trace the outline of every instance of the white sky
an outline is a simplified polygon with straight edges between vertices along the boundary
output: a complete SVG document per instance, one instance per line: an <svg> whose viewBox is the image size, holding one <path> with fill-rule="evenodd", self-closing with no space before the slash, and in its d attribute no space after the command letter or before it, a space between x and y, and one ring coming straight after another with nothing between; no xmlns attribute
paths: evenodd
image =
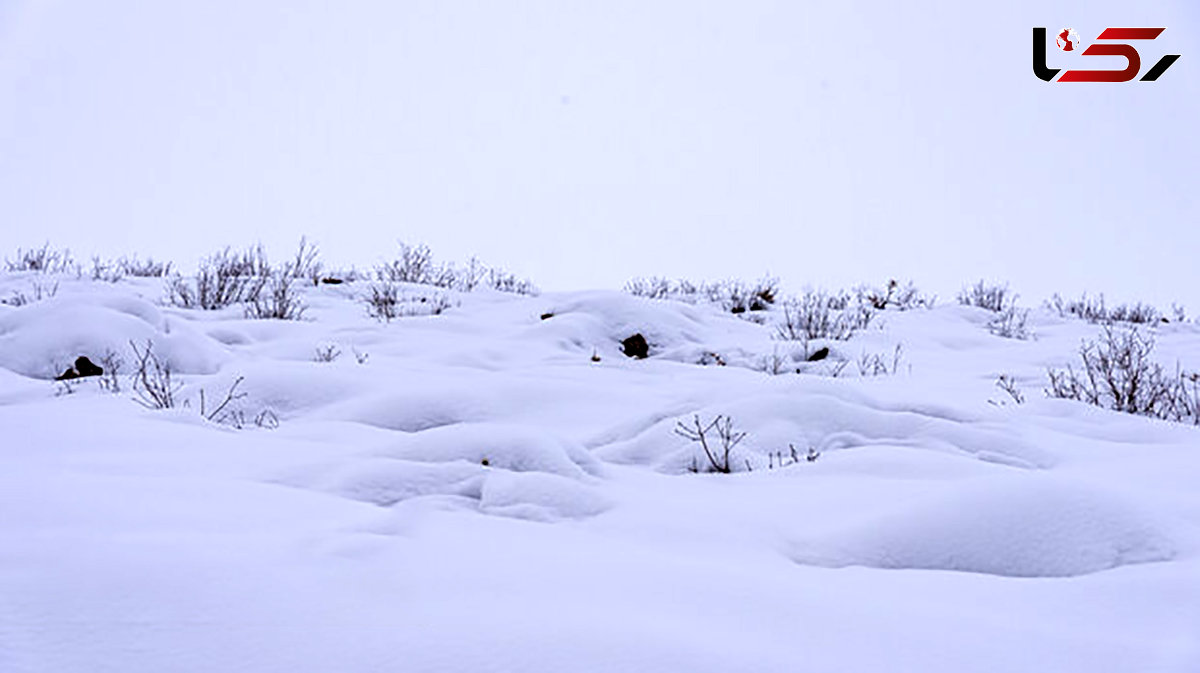
<svg viewBox="0 0 1200 673"><path fill-rule="evenodd" d="M531 277L544 288L617 287L633 275L752 278L770 271L792 287L910 278L947 298L963 283L982 276L1007 280L1031 302L1058 292L1103 291L1115 299L1179 300L1200 312L1199 140L1200 9L1195 2L823 2L416 2L214 1L199 3L0 0L0 254L47 240L84 254L150 253L190 264L212 248L261 240L280 255L306 233L335 261L369 264L392 250L396 239L428 243L442 258L480 257ZM1145 70L1164 52L1183 56L1156 84L1045 84L1031 74L1031 27L1076 28L1086 44L1107 26L1167 26L1161 39L1140 45ZM1050 48L1051 67L1120 68L1122 60L1068 55Z"/></svg>

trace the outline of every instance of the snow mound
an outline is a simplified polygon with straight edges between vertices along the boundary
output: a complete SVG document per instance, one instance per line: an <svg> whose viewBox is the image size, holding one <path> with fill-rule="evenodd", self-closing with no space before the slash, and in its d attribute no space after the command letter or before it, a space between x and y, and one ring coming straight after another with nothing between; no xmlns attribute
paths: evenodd
<svg viewBox="0 0 1200 673"><path fill-rule="evenodd" d="M586 292L572 295L551 305L553 317L544 322L543 331L564 350L574 352L588 352L595 345L602 356L623 357L619 342L636 333L642 334L650 345L650 357L695 364L701 353L739 350L743 341L767 342L766 332L760 327L710 307L694 306L672 301L652 300L617 292Z"/></svg>
<svg viewBox="0 0 1200 673"><path fill-rule="evenodd" d="M551 522L561 519L590 517L603 512L611 506L610 500L592 488L576 481L552 474L491 471L483 485L480 503L481 510L486 513L545 522Z"/></svg>
<svg viewBox="0 0 1200 673"><path fill-rule="evenodd" d="M485 460L490 467L518 472L542 472L579 480L601 475L601 464L578 443L551 435L542 430L518 425L490 423L461 423L436 428L405 436L389 451L389 455L402 459L429 462L467 461L481 466Z"/></svg>
<svg viewBox="0 0 1200 673"><path fill-rule="evenodd" d="M1062 577L1089 574L1129 564L1171 560L1176 554L1176 545L1161 530L1155 519L1113 495L1069 484L1028 479L978 487L901 510L835 534L820 542L803 544L791 555L798 563L832 567L856 565L888 569L946 570L1014 577Z"/></svg>
<svg viewBox="0 0 1200 673"><path fill-rule="evenodd" d="M545 522L593 516L610 508L610 501L589 485L568 477L542 472L515 472L463 460L435 463L387 458L363 460L336 470L315 485L318 489L358 501L388 507L404 501L427 496L455 496L472 500L482 513Z"/></svg>
<svg viewBox="0 0 1200 673"><path fill-rule="evenodd" d="M91 297L78 295L52 298L0 314L0 366L29 377L50 378L59 374L81 354L97 361L111 350L128 363L132 360L129 341L144 343L151 339L157 356L179 373L214 373L229 356L222 347L196 330L185 321L164 316L153 304L134 297L103 295Z"/></svg>
<svg viewBox="0 0 1200 673"><path fill-rule="evenodd" d="M462 462L433 464L391 459L373 459L358 462L335 471L325 479L319 488L350 499L383 506L390 506L407 499L429 495L459 495L478 499L481 495L481 486L486 468L481 465Z"/></svg>
<svg viewBox="0 0 1200 673"><path fill-rule="evenodd" d="M736 429L749 431L745 440L737 446L735 464L739 466L748 461L756 467L766 467L768 455L795 446L802 452L811 447L822 453L880 445L909 447L951 454L1018 468L1039 469L1054 465L1054 455L999 427L970 419L957 420L927 413L921 409L886 408L860 391L837 385L837 381L801 380L782 391L749 396L735 402L709 406L690 413L658 418L635 436L601 446L595 451L600 458L625 463L654 465L657 469L672 472L690 464L699 451L695 444L673 433L677 421L689 423L695 414L706 422L719 414L732 417Z"/></svg>

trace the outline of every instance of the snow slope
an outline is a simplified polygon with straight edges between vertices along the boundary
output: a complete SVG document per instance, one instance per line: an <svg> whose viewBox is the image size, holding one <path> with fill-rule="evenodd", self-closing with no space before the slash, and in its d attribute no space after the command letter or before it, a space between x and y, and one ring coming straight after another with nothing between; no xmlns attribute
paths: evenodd
<svg viewBox="0 0 1200 673"><path fill-rule="evenodd" d="M1097 327L1035 310L1032 341L1007 340L988 334L986 311L957 305L884 314L871 329L833 345L834 358L904 350L896 375L864 378L852 364L836 379L807 364L807 373L769 376L757 366L790 345L772 340L772 330L710 308L599 291L523 297L487 292L458 295L446 314L380 323L366 317L359 284L306 288L307 320L288 322L245 320L239 310L187 311L160 305L161 280L135 278L109 284L61 278L58 295L22 307L0 306L0 671L7 673L214 671L623 671L1133 671L1200 671L1200 440L1195 428L1127 416L1042 396L1046 366L1065 364ZM79 355L117 351L129 362L128 340L147 341L177 370L186 407L156 412L137 405L125 379L118 395L83 380L68 394L50 379ZM728 414L748 437L736 448L734 465L755 468L732 475L688 473L698 449L672 429L694 415ZM201 419L197 394L217 396L242 375L244 429ZM1158 357L1196 368L1200 326L1157 326ZM646 335L653 349L647 360L626 359L618 342L635 331ZM817 461L767 469L789 444L821 452ZM1000 372L1014 376L1030 401L1016 406L993 384ZM43 277L0 275L0 296ZM276 430L248 422L265 409L279 418ZM331 344L343 353L332 362L316 362L315 351Z"/></svg>

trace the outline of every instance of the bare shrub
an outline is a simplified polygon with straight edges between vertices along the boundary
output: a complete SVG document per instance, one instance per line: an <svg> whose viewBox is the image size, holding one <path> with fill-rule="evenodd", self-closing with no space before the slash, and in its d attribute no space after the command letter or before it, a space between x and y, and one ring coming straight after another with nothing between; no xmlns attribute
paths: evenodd
<svg viewBox="0 0 1200 673"><path fill-rule="evenodd" d="M735 280L708 282L695 282L683 279L673 282L663 277L635 278L625 283L624 290L632 295L655 299L670 299L695 304L703 302L714 304L726 311L738 315L767 310L776 302L779 296L778 278L765 276L752 283Z"/></svg>
<svg viewBox="0 0 1200 673"><path fill-rule="evenodd" d="M397 318L440 315L454 304L445 293L428 294L414 293L404 293L399 286L389 281L382 280L371 283L368 287L368 293L364 298L369 316L387 322Z"/></svg>
<svg viewBox="0 0 1200 673"><path fill-rule="evenodd" d="M758 366L759 371L772 375L779 375L790 372L795 370L790 363L790 358L776 347L773 349L771 354L762 356L759 361Z"/></svg>
<svg viewBox="0 0 1200 673"><path fill-rule="evenodd" d="M783 321L776 328L776 337L783 340L807 341L817 339L847 340L858 330L866 328L873 319L875 311L867 305L853 304L848 293L828 294L822 291L809 291L783 303Z"/></svg>
<svg viewBox="0 0 1200 673"><path fill-rule="evenodd" d="M1182 323L1187 322L1187 315L1185 307L1177 303L1172 303L1171 308L1173 321L1177 323Z"/></svg>
<svg viewBox="0 0 1200 673"><path fill-rule="evenodd" d="M121 392L120 380L119 377L120 371L124 364L124 361L117 352L110 349L100 358L100 365L103 370L103 374L99 377L99 384L100 388L110 393L117 394Z"/></svg>
<svg viewBox="0 0 1200 673"><path fill-rule="evenodd" d="M228 247L205 258L201 262L194 282L176 275L167 282L168 302L178 307L216 310L238 303L255 301L271 276L271 270L260 245L238 254Z"/></svg>
<svg viewBox="0 0 1200 673"><path fill-rule="evenodd" d="M727 311L734 314L743 314L754 311L764 311L774 304L778 296L778 279L767 276L751 284L744 283L740 281L729 281L716 285L713 289L718 292L718 302Z"/></svg>
<svg viewBox="0 0 1200 673"><path fill-rule="evenodd" d="M816 450L815 447L809 446L806 453L802 454L797 450L794 444L789 444L789 450L786 454L781 451L772 452L768 454L768 469L784 468L801 462L802 461L811 463L816 461L820 457L821 453Z"/></svg>
<svg viewBox="0 0 1200 673"><path fill-rule="evenodd" d="M538 288L528 279L518 278L515 274L499 269L493 268L488 270L488 284L493 290L531 296L536 296L539 292Z"/></svg>
<svg viewBox="0 0 1200 673"><path fill-rule="evenodd" d="M489 267L475 257L470 258L465 266L461 269L452 263L441 263L436 261L427 245L411 245L400 241L398 257L390 262L375 266L375 280L393 283L411 283L469 292L483 286L499 291L527 295L536 295L540 292L531 281L501 269Z"/></svg>
<svg viewBox="0 0 1200 673"><path fill-rule="evenodd" d="M1016 404L1023 404L1025 401L1024 393L1020 390L1015 379L1011 376L1007 374L1001 374L996 381L996 386L1008 394Z"/></svg>
<svg viewBox="0 0 1200 673"><path fill-rule="evenodd" d="M5 259L7 270L11 272L30 271L45 273L65 273L73 269L74 261L68 249L53 249L47 241L39 248L34 248L27 250L18 248L14 260Z"/></svg>
<svg viewBox="0 0 1200 673"><path fill-rule="evenodd" d="M1027 326L1029 310L1017 308L1014 302L1010 300L988 324L989 329L992 334L1005 338L1024 340L1031 339L1032 335Z"/></svg>
<svg viewBox="0 0 1200 673"><path fill-rule="evenodd" d="M957 300L959 304L981 308L995 312L1000 312L1015 303L1016 297L1010 291L1007 284L988 284L982 279L973 285L963 288L957 296Z"/></svg>
<svg viewBox="0 0 1200 673"><path fill-rule="evenodd" d="M206 402L206 391L202 388L199 392L200 415L210 422L224 423L231 420L239 422L231 423L240 428L242 424L239 419L240 410L230 408L231 404L245 398L247 394L237 390L244 380L244 376L238 376L226 391L224 397L214 406L210 408Z"/></svg>
<svg viewBox="0 0 1200 673"><path fill-rule="evenodd" d="M271 275L264 286L256 289L247 301L246 316L258 319L300 320L307 308L302 300L297 282L301 276L297 276L293 265L289 262L279 272Z"/></svg>
<svg viewBox="0 0 1200 673"><path fill-rule="evenodd" d="M920 292L913 282L909 281L902 286L896 279L890 279L884 288L880 289L864 285L856 287L854 291L855 297L860 305L868 305L877 310L894 309L904 311L920 308L933 308L936 302L936 297Z"/></svg>
<svg viewBox="0 0 1200 673"><path fill-rule="evenodd" d="M390 262L377 267L377 279L395 282L403 282L423 284L427 285L433 265L432 253L429 248L423 244L414 246L400 241L398 257Z"/></svg>
<svg viewBox="0 0 1200 673"><path fill-rule="evenodd" d="M735 431L731 417L718 415L706 425L700 421L699 415L695 415L691 423L686 425L683 421L677 422L674 432L684 438L700 444L708 463L705 472L732 473L731 454L733 448L745 438L746 433ZM702 470L694 459L691 470L698 473Z"/></svg>
<svg viewBox="0 0 1200 673"><path fill-rule="evenodd" d="M1049 397L1076 400L1115 411L1180 422L1200 423L1196 401L1200 396L1200 376L1177 369L1173 375L1166 372L1161 365L1151 359L1154 343L1153 336L1144 336L1137 328L1121 329L1105 324L1098 341L1083 342L1080 349L1081 368L1077 370L1069 363L1065 369L1048 369L1049 385L1045 392Z"/></svg>
<svg viewBox="0 0 1200 673"><path fill-rule="evenodd" d="M871 354L864 351L857 362L860 376L874 376L897 375L903 352L902 345L897 344L890 357L880 353Z"/></svg>
<svg viewBox="0 0 1200 673"><path fill-rule="evenodd" d="M97 255L92 255L91 262L90 275L92 280L97 281L102 281L114 283L119 281L124 278L125 273L118 263L104 260Z"/></svg>
<svg viewBox="0 0 1200 673"><path fill-rule="evenodd" d="M1152 324L1160 322L1163 318L1162 314L1152 306L1140 303L1119 305L1111 308L1106 306L1104 294L1092 298L1085 293L1078 300L1065 300L1057 293L1046 303L1062 317L1074 317L1098 324L1110 324L1114 322L1124 322L1134 324Z"/></svg>
<svg viewBox="0 0 1200 673"><path fill-rule="evenodd" d="M56 280L52 285L40 283L35 281L31 285L31 295L17 290L13 290L9 298L0 302L10 306L19 307L56 296L59 288L59 284Z"/></svg>
<svg viewBox="0 0 1200 673"><path fill-rule="evenodd" d="M399 287L395 283L384 280L371 283L368 287L369 294L365 298L369 315L374 318L388 322L395 318L399 317L400 293Z"/></svg>
<svg viewBox="0 0 1200 673"><path fill-rule="evenodd" d="M1163 317L1159 311L1152 306L1138 302L1139 303L1118 305L1109 311L1108 320L1115 322L1124 322L1134 324L1153 324L1161 322Z"/></svg>
<svg viewBox="0 0 1200 673"><path fill-rule="evenodd" d="M254 423L257 427L265 429L275 429L279 427L280 423L278 416L271 409L264 409L254 418Z"/></svg>
<svg viewBox="0 0 1200 673"><path fill-rule="evenodd" d="M356 362L360 365L364 365L368 362L369 358L369 353L365 351L360 351L356 348L352 348L352 352L355 358Z"/></svg>
<svg viewBox="0 0 1200 673"><path fill-rule="evenodd" d="M468 261L464 269L456 275L456 289L468 292L474 291L484 279L488 271L487 267L476 257L472 256Z"/></svg>
<svg viewBox="0 0 1200 673"><path fill-rule="evenodd" d="M653 299L666 299L670 298L672 291L672 287L671 283L668 279L661 277L653 277L649 278L634 278L627 282L624 287L624 291L633 295Z"/></svg>
<svg viewBox="0 0 1200 673"><path fill-rule="evenodd" d="M169 363L162 362L154 352L152 341L147 340L143 349L134 342L129 341L134 355L134 371L131 378L131 387L138 396L137 402L146 408L158 410L176 408L176 397L180 384L172 380L172 371Z"/></svg>
<svg viewBox="0 0 1200 673"><path fill-rule="evenodd" d="M136 256L130 257L121 257L115 264L123 275L136 277L162 277L170 275L171 263L161 263L149 258L142 260Z"/></svg>
<svg viewBox="0 0 1200 673"><path fill-rule="evenodd" d="M314 361L320 363L330 363L336 361L342 352L333 343L328 345L320 346L315 350Z"/></svg>
<svg viewBox="0 0 1200 673"><path fill-rule="evenodd" d="M307 279L314 285L318 285L323 273L323 266L319 258L319 249L316 245L309 242L306 237L301 237L297 250L292 260L282 268L281 273L285 273L296 279Z"/></svg>

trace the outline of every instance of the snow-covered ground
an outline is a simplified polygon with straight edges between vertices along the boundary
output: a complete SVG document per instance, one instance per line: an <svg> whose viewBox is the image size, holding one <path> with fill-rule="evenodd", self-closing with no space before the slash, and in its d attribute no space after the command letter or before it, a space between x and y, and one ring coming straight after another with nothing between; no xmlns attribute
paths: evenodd
<svg viewBox="0 0 1200 673"><path fill-rule="evenodd" d="M944 301L931 310L886 311L822 363L794 363L807 373L770 376L759 368L776 355L791 363L793 343L774 340L773 330L707 306L645 299L613 291L521 296L485 291L457 294L445 314L380 322L366 316L362 282L304 288L309 311L297 322L246 319L240 307L208 312L164 306L160 278L97 282L62 277L56 295L19 307L0 305L0 666L4 673L116 672L639 671L1200 672L1200 429L1044 398L1046 368L1071 362L1099 327L1035 308L1030 341L992 336L986 311ZM115 395L90 378L67 386L50 381L78 356L118 352L130 370L129 341L151 342L182 384L175 410L144 409L124 376ZM732 455L737 474L693 474L700 448L674 432L677 422L720 415L748 434ZM1154 327L1162 363L1200 367L1200 325L1175 322ZM202 388L210 408L239 376L244 427L205 421L198 411ZM855 362L864 353L891 354L903 346L895 375L861 376ZM0 275L0 297L56 280L43 274ZM652 357L630 360L619 342L635 332L647 336ZM1013 376L1029 401L1019 405L994 384L1001 373ZM820 457L770 469L791 445ZM316 352L332 346L341 356L319 363ZM838 377L827 376L838 358L852 361Z"/></svg>

